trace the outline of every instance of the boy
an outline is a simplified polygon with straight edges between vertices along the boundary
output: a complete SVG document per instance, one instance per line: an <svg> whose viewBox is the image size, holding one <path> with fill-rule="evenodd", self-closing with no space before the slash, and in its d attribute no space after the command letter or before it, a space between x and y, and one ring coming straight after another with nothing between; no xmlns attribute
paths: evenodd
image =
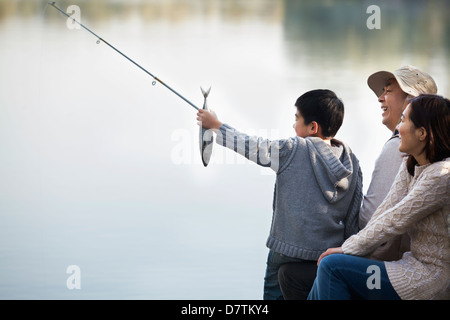
<svg viewBox="0 0 450 320"><path fill-rule="evenodd" d="M278 281L278 270L281 264L292 262L304 263L304 279L311 285L304 294L307 296L315 278L317 268L316 263L321 253L334 244L341 245L345 239L358 231L358 215L362 197L362 176L358 160L349 148L343 143L333 138L342 124L344 115L344 107L342 101L331 90L312 90L299 97L295 105L297 109L294 127L297 137L274 141L248 136L219 121L214 113L203 110L199 110L197 119L203 128L217 131L217 143L229 148L262 166L271 167L276 173L276 179L273 203L273 220L267 243L269 250L264 287L264 299L284 299Z"/></svg>

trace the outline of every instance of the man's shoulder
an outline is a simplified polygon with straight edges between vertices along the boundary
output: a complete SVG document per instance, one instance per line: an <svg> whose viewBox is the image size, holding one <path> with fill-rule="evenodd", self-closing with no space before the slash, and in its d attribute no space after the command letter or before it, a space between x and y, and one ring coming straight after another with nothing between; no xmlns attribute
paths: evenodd
<svg viewBox="0 0 450 320"><path fill-rule="evenodd" d="M394 134L384 145L375 163L374 173L378 173L383 172L387 174L392 174L395 172L394 177L397 172L404 158L405 154L399 151L399 147L401 142L400 137Z"/></svg>
<svg viewBox="0 0 450 320"><path fill-rule="evenodd" d="M398 149L400 145L401 141L399 135L392 135L386 142L383 147L382 152L391 152L401 154L401 153Z"/></svg>

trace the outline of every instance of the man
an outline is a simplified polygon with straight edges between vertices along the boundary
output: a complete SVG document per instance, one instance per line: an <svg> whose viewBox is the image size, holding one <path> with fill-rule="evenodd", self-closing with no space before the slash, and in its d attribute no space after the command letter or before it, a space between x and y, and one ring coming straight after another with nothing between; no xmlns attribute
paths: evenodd
<svg viewBox="0 0 450 320"><path fill-rule="evenodd" d="M359 216L360 218L359 225L361 229L364 228L374 212L385 198L397 174L404 155L398 150L400 143L400 138L396 129L401 117L403 111L406 107L410 98L415 97L421 94L437 94L437 87L432 77L428 74L413 66L404 66L392 73L384 71L377 72L368 77L368 85L376 94L381 105L382 113L382 122L393 134L384 146L381 153L376 161L370 184L367 193L364 197ZM403 253L409 250L409 237L405 234L386 243L373 252L370 257L374 259L388 261L398 260L402 257Z"/></svg>
<svg viewBox="0 0 450 320"><path fill-rule="evenodd" d="M405 66L393 72L382 71L372 74L368 79L368 85L376 94L381 105L382 115L382 122L392 133L391 138L387 141L375 163L372 179L362 203L359 215L359 228L364 228L374 212L387 195L396 176L404 155L399 151L400 139L396 127L400 120L401 115L409 99L424 93L437 94L437 87L431 76L415 67L411 66ZM299 267L296 263L288 263L281 266L279 270L279 282L285 299L306 299L305 292L311 289L312 283L304 279ZM405 251L409 250L409 237L405 234L394 239L377 248L369 257L373 259L386 261L399 260Z"/></svg>

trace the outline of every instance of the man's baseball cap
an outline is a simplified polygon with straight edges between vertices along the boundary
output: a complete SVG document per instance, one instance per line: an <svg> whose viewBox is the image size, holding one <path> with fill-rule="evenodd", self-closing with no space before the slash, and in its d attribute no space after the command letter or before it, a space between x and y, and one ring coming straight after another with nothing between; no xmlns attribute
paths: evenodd
<svg viewBox="0 0 450 320"><path fill-rule="evenodd" d="M367 81L368 85L378 97L383 93L383 90L388 80L394 78L396 79L399 85L404 92L412 96L416 97L421 94L437 94L437 87L435 82L431 76L425 72L413 66L408 65L396 70L392 73L387 71L380 71L370 75Z"/></svg>

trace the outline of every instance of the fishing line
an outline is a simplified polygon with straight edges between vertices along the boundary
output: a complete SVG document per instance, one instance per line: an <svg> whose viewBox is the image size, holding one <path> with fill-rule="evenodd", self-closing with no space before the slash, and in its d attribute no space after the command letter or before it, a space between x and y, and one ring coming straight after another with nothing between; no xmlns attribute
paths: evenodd
<svg viewBox="0 0 450 320"><path fill-rule="evenodd" d="M54 1L47 3L56 9L62 14L67 17L87 31L95 37L98 38L96 42L98 45L101 41L107 45L139 68L154 79L152 82L152 86L156 84L156 81L160 83L168 89L186 102L190 105L197 110L199 110L199 108L168 85L137 63L108 42L88 28L71 16L57 6Z"/></svg>

